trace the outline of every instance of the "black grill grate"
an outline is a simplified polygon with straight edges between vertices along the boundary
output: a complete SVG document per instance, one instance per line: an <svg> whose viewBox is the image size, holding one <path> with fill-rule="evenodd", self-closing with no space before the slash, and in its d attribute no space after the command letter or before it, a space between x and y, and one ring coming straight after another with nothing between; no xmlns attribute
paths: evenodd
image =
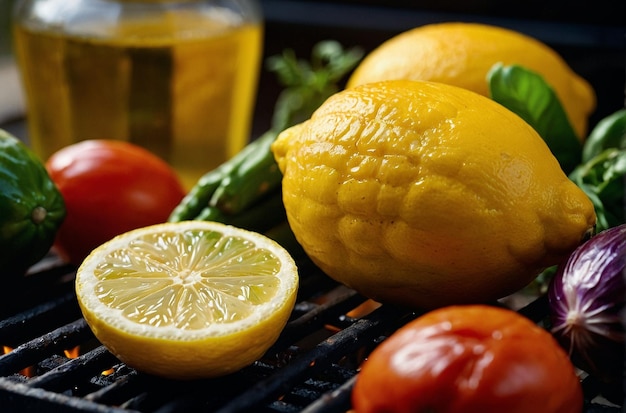
<svg viewBox="0 0 626 413"><path fill-rule="evenodd" d="M300 263L301 279L298 301L291 319L280 338L261 360L232 375L216 379L181 382L148 376L125 366L96 341L81 315L74 294L74 270L50 256L39 265L17 290L19 294L6 301L11 303L0 316L0 344L13 349L0 357L0 405L3 411L29 411L37 409L48 412L165 413L199 411L226 412L347 412L350 408L350 391L360 363L373 348L399 327L420 314L389 306L380 306L358 317L350 317L351 311L368 303L365 298L331 280L309 263ZM617 413L620 408L590 401L599 393L599 386L588 378L583 383L587 401L585 413ZM518 311L538 323L545 319L548 304L543 296ZM78 347L81 351L79 357L71 358L64 352Z"/></svg>

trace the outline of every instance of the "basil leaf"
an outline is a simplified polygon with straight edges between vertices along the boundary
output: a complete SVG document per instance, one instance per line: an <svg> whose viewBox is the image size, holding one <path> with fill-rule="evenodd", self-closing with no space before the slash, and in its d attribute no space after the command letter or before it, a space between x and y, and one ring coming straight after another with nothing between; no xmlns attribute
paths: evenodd
<svg viewBox="0 0 626 413"><path fill-rule="evenodd" d="M538 74L519 65L505 66L497 64L492 67L487 76L491 98L515 113L532 126L545 141L560 164L565 173L570 173L581 161L582 146L557 96L548 83Z"/></svg>
<svg viewBox="0 0 626 413"><path fill-rule="evenodd" d="M600 120L592 130L585 142L583 146L582 158L583 162L587 162L599 154L605 149L613 147L617 148L626 149L626 109L621 109Z"/></svg>
<svg viewBox="0 0 626 413"><path fill-rule="evenodd" d="M593 203L595 208L597 219L596 232L622 224L626 221L624 206L626 170L626 149L608 148L588 161L581 164L569 174L569 178L586 193Z"/></svg>

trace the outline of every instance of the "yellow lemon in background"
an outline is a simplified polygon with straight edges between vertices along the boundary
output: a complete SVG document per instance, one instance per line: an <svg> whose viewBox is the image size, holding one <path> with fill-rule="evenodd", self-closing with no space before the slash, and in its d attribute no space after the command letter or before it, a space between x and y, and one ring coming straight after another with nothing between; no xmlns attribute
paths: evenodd
<svg viewBox="0 0 626 413"><path fill-rule="evenodd" d="M589 116L595 110L596 102L595 92L587 81L575 73L555 51L545 44L531 37L515 31L495 26L473 23L446 22L421 26L402 33L386 41L367 55L348 80L347 87L376 81L400 79L442 82L471 90L488 97L487 73L497 62L506 65L518 64L539 74L551 85L561 102L575 131L581 139L586 137Z"/></svg>
<svg viewBox="0 0 626 413"><path fill-rule="evenodd" d="M282 247L263 235L213 222L185 221L150 226L125 233L95 249L77 270L76 279L77 298L85 319L100 342L122 361L140 371L174 379L192 379L224 375L240 369L260 358L276 340L287 322L296 300L298 276L294 261Z"/></svg>
<svg viewBox="0 0 626 413"><path fill-rule="evenodd" d="M332 96L306 121L282 132L271 147L283 175L283 198L289 223L297 239L314 262L331 277L378 301L428 308L451 304L494 300L514 292L526 285L545 267L558 263L578 245L595 224L595 209L582 190L569 180L541 137L519 117L490 99L468 90L441 83L402 80L371 83L347 89Z"/></svg>

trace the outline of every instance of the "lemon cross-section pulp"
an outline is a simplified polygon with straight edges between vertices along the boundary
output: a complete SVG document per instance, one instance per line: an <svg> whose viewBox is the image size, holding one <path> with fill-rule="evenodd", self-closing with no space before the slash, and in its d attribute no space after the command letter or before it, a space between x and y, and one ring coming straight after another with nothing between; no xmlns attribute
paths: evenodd
<svg viewBox="0 0 626 413"><path fill-rule="evenodd" d="M96 248L83 262L76 273L76 294L84 317L97 339L119 359L140 371L174 379L191 379L224 375L238 370L260 358L277 339L286 324L295 303L298 285L297 267L291 256L278 244L263 235L219 223L202 221L185 221L155 225L127 232Z"/></svg>

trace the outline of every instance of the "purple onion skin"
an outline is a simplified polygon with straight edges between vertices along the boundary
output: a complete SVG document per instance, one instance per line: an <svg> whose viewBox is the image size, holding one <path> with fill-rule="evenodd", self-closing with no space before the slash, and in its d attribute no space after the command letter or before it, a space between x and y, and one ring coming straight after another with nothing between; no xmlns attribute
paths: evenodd
<svg viewBox="0 0 626 413"><path fill-rule="evenodd" d="M626 305L626 284L625 280L626 254L626 223L606 230L599 233L577 248L558 269L548 288L548 297L553 334L570 355L572 362L587 373L607 383L621 383L624 378L624 365L625 331L623 319Z"/></svg>

